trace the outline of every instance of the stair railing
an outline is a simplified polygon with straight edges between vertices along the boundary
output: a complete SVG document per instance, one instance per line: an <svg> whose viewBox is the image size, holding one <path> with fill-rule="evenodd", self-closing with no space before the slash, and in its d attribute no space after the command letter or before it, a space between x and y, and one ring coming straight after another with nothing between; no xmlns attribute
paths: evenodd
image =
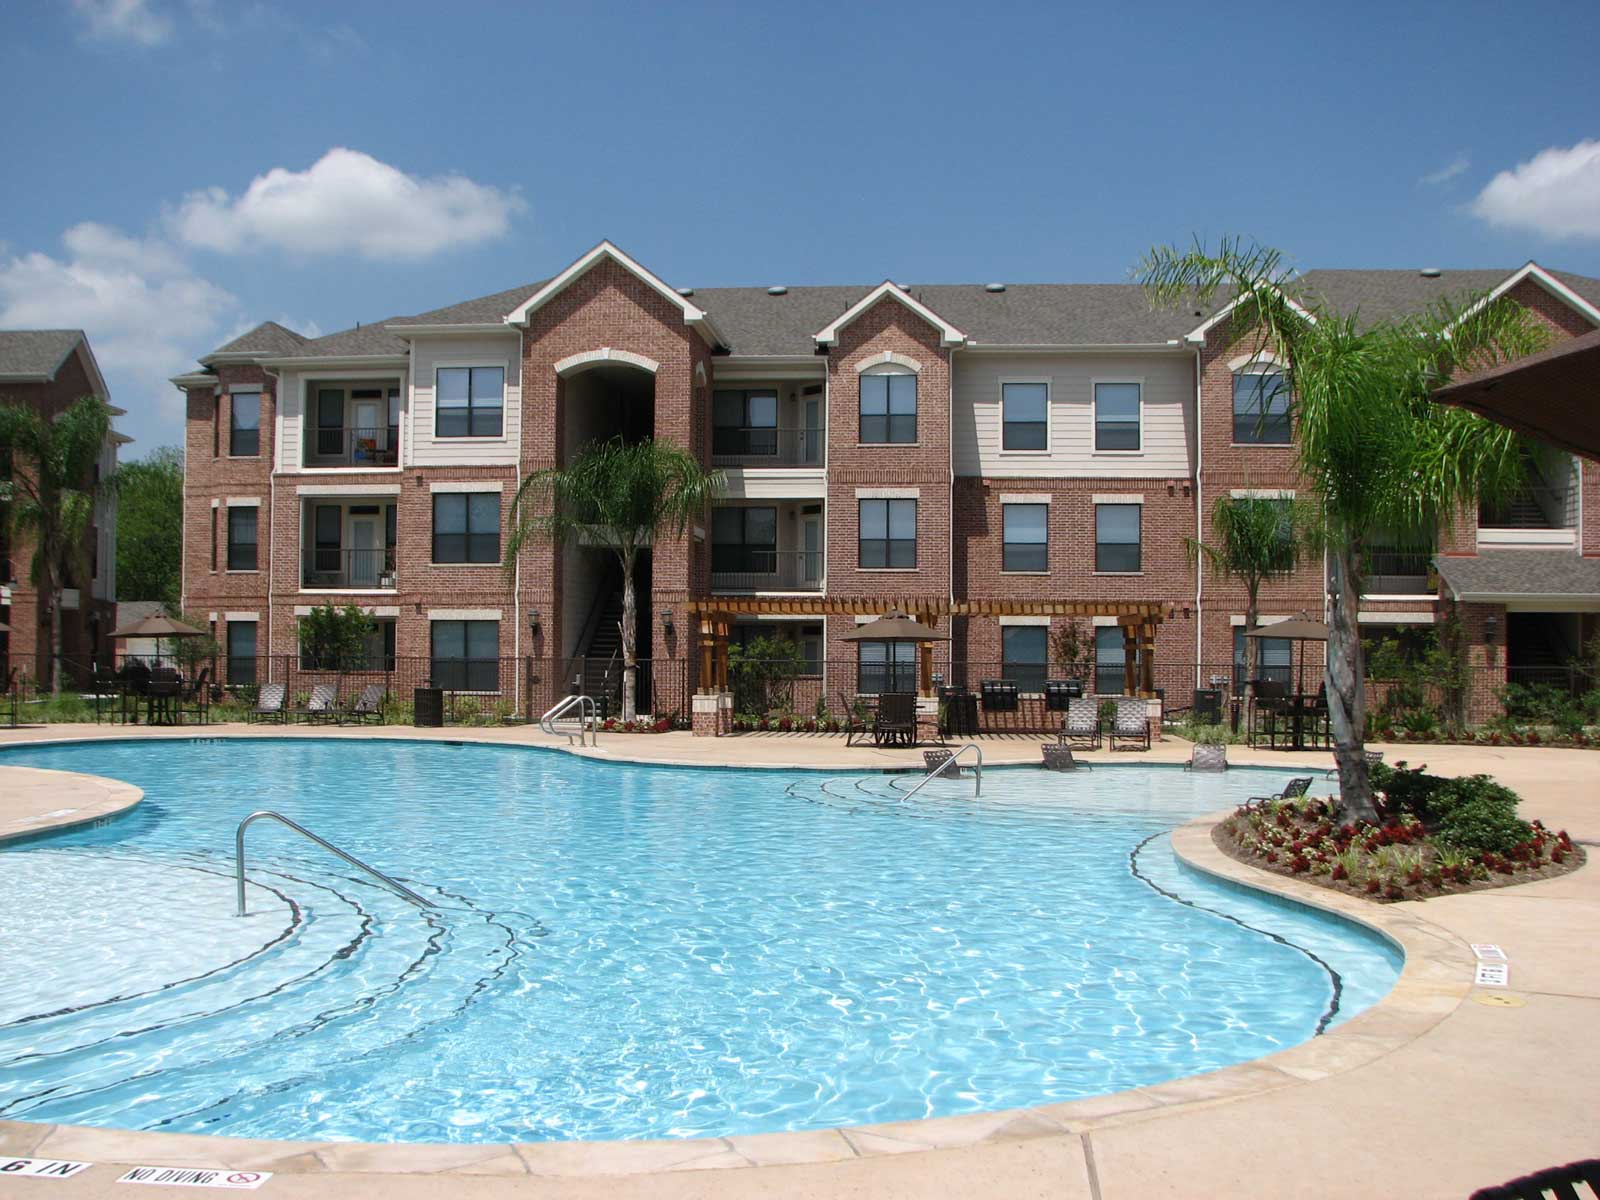
<svg viewBox="0 0 1600 1200"><path fill-rule="evenodd" d="M250 824L263 819L274 820L297 832L341 859L364 872L405 899L422 908L433 908L432 904L394 879L329 842L298 823L273 810L259 810L250 814L239 823L236 832L236 882L237 916L247 916L245 892L245 833Z"/></svg>

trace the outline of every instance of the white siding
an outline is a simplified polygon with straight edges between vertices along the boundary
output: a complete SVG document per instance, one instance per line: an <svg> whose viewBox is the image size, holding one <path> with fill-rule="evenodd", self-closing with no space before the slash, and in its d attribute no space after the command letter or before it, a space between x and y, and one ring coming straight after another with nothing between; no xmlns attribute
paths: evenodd
<svg viewBox="0 0 1600 1200"><path fill-rule="evenodd" d="M1088 477L1125 478L1192 475L1190 431L1193 423L1194 369L1192 354L958 354L954 356L953 462L956 475L1006 477ZM1093 380L1142 380L1142 449L1138 452L1095 453L1093 446ZM1045 380L1050 384L1048 453L1006 453L1001 450L1001 380Z"/></svg>
<svg viewBox="0 0 1600 1200"><path fill-rule="evenodd" d="M413 343L413 373L405 465L426 466L475 465L515 465L519 462L521 405L520 338L514 331L506 335L418 337ZM506 372L503 437L496 439L434 438L435 369L441 365L505 366Z"/></svg>
<svg viewBox="0 0 1600 1200"><path fill-rule="evenodd" d="M391 384L398 380L401 391L401 465L409 465L410 453L408 425L411 403L408 397L407 377L404 367L354 369L331 366L298 370L282 369L276 388L276 439L274 449L274 468L277 472L304 470L304 416L308 403L308 384L317 381L325 382ZM323 473L332 468L319 467L316 472Z"/></svg>

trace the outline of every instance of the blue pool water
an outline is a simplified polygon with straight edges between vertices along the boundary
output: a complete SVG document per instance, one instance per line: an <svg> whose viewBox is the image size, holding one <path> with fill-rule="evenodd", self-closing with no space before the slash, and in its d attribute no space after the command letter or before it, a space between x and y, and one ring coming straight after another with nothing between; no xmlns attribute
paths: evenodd
<svg viewBox="0 0 1600 1200"><path fill-rule="evenodd" d="M526 749L373 740L305 741L124 742L6 750L0 763L90 772L136 783L147 800L122 820L0 851L0 1118L265 1137L440 1142L697 1136L824 1127L1016 1107L1119 1090L1244 1061L1302 1041L1377 1000L1393 983L1400 961L1388 943L1348 923L1211 882L1177 864L1165 834L1185 819L1281 786L1287 772L1207 774L1122 765L1064 776L1024 768L986 771L978 803L969 780L942 781L906 802L907 776L657 768L598 763ZM250 829L250 917L233 917L232 838L239 819L256 808L274 808L403 880L440 907L419 911L278 825Z"/></svg>

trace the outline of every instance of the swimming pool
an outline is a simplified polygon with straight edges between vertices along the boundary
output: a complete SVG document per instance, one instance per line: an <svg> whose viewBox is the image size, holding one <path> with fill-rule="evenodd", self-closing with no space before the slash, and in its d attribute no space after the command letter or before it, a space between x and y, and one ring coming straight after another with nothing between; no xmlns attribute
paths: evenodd
<svg viewBox="0 0 1600 1200"><path fill-rule="evenodd" d="M1121 764L1065 777L1025 768L986 771L979 803L968 780L941 781L906 802L907 776L650 767L594 762L551 751L399 740L134 741L6 749L0 763L103 774L144 788L145 803L112 824L0 850L0 936L14 965L0 982L0 1118L274 1138L439 1142L710 1136L888 1121L1024 1106L1115 1091L1240 1062L1305 1040L1384 995L1401 965L1389 942L1344 921L1217 883L1176 863L1165 833L1185 819L1281 786L1288 772L1235 771L1219 776ZM233 917L232 848L238 820L257 808L276 809L411 886L439 907L420 911L279 826L250 830L250 917Z"/></svg>

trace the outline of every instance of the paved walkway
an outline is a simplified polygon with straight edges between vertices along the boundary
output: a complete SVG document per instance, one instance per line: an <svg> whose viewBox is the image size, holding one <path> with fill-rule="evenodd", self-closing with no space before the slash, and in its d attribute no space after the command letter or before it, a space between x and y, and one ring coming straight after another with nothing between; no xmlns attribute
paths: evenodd
<svg viewBox="0 0 1600 1200"><path fill-rule="evenodd" d="M1380 907L1251 870L1220 855L1202 822L1176 834L1178 852L1204 869L1300 896L1379 925L1408 948L1406 973L1389 999L1328 1035L1261 1061L1133 1092L1035 1110L854 1130L674 1143L439 1148L260 1143L0 1123L0 1153L80 1156L101 1165L62 1183L6 1184L70 1196L121 1196L118 1164L211 1162L278 1171L260 1194L270 1197L602 1197L1041 1196L1121 1200L1170 1195L1213 1197L1463 1197L1474 1188L1550 1164L1600 1153L1600 1037L1600 867L1516 888ZM1387 747L1388 760L1407 759L1446 774L1489 772L1526 796L1525 811L1600 847L1600 753L1527 748ZM598 755L656 761L876 768L920 765L920 753L843 747L843 738L759 736L709 740L675 735L602 735ZM0 821L79 807L51 774L5 767L0 779ZM1474 989L1469 942L1498 942L1510 957L1512 989ZM550 741L532 730L396 730L385 734L539 744ZM986 761L1038 762L1036 739L984 739ZM58 726L0 733L0 743L56 737L122 735L122 729ZM1328 766L1329 757L1229 749L1240 764ZM1148 755L1117 753L1118 761L1182 761L1188 746L1166 741ZM361 730L314 730L313 737L364 736ZM205 733L246 733L244 727L212 727Z"/></svg>

